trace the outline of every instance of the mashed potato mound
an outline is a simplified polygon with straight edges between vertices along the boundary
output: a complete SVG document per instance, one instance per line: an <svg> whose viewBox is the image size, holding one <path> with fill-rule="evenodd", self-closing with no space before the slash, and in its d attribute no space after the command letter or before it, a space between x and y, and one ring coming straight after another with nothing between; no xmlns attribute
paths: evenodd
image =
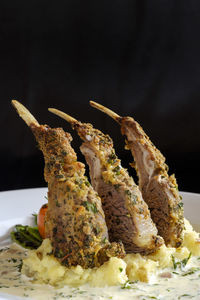
<svg viewBox="0 0 200 300"><path fill-rule="evenodd" d="M52 255L49 254L53 251L52 250L51 244L49 239L45 239L40 247L36 250L28 250L28 257L24 259L22 269L22 273L30 277L33 277L34 282L41 283L48 283L54 286L62 286L67 285L76 286L88 283L93 286L98 286L115 285L124 284L128 279L126 272L126 263L121 259L114 257L110 258L110 260L98 268L88 269L84 269L79 265L75 267L67 268L61 265L57 259Z"/></svg>
<svg viewBox="0 0 200 300"><path fill-rule="evenodd" d="M154 274L158 266L158 262L152 260L148 258L137 253L138 254L127 254L125 258L124 259L127 264L127 268L126 270L129 280L133 281L137 280L145 282L147 282L149 281L152 274Z"/></svg>
<svg viewBox="0 0 200 300"><path fill-rule="evenodd" d="M193 230L193 228L189 222L189 221L185 219L185 230L184 235L183 246L185 246L192 254L192 255L196 256L200 256L200 234Z"/></svg>
<svg viewBox="0 0 200 300"><path fill-rule="evenodd" d="M22 273L33 278L33 281L39 283L46 283L60 287L65 285L76 286L88 283L93 286L98 286L98 287L124 284L128 280L134 281L137 280L145 282L149 282L152 276L153 275L160 270L166 268L173 268L172 256L177 260L182 260L189 257L190 253L195 256L200 256L200 241L199 234L195 232L189 222L185 219L185 227L182 247L178 248L167 247L163 244L155 253L145 256L138 254L127 254L124 260L114 257L110 258L108 261L98 268L88 269L83 269L80 265L70 268L63 267L54 256L50 254L52 250L51 244L49 239L45 239L40 247L36 250L28 250L28 257L23 262Z"/></svg>
<svg viewBox="0 0 200 300"><path fill-rule="evenodd" d="M147 256L150 259L154 261L158 262L158 267L161 268L166 268L173 267L172 256L172 255L176 258L180 260L182 260L188 257L190 253L190 251L185 247L175 248L167 247L164 245L162 245L156 252Z"/></svg>

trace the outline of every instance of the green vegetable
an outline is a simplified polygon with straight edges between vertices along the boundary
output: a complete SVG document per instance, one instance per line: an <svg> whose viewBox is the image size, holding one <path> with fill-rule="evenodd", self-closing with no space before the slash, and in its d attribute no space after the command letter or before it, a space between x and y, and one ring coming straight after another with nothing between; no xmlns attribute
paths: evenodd
<svg viewBox="0 0 200 300"><path fill-rule="evenodd" d="M37 227L33 227L21 225L15 225L14 229L11 233L11 237L13 241L17 243L23 247L29 249L36 249L41 245L42 241L42 239L40 235Z"/></svg>
<svg viewBox="0 0 200 300"><path fill-rule="evenodd" d="M191 256L191 252L190 252L188 257L184 259L181 261L176 261L174 256L172 254L171 258L172 256L172 261L174 269L177 269L177 267L180 267L180 269L184 268L188 262Z"/></svg>
<svg viewBox="0 0 200 300"><path fill-rule="evenodd" d="M34 222L36 226L37 224L37 215L38 214L34 213L32 215L34 218Z"/></svg>

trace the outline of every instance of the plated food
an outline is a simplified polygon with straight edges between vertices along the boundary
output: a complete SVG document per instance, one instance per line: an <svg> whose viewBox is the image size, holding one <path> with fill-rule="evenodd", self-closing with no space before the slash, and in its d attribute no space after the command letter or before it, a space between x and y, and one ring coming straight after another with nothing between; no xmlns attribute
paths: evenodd
<svg viewBox="0 0 200 300"><path fill-rule="evenodd" d="M78 121L66 114L55 109L50 110L70 122L77 131L83 141L81 149L89 166L91 183L85 175L85 169L84 164L78 161L76 154L71 146L71 135L60 128L51 128L46 125L40 125L27 109L17 101L12 101L19 114L31 129L43 153L45 161L45 179L48 184L48 204L44 218L44 228L39 231L45 238L39 248L24 253L21 249L17 249L15 245L6 250L2 250L2 256L22 251L24 255L21 273L26 275L26 281L31 280L38 284L50 284L59 288L65 286L62 298L69 298L67 292L75 286L84 287L88 292L84 295L80 295L77 299L100 299L100 289L93 298L90 293L94 287L115 286L106 299L124 299L125 295L124 291L115 298L114 292L124 290L133 299L148 299L148 292L152 300L164 295L166 300L172 295L158 289L153 295L152 284L163 285L165 281L173 285L178 278L193 276L193 284L197 284L200 272L200 244L199 235L183 217L183 205L177 187L175 177L168 175L164 157L154 146L136 121L128 117L122 118L104 107L92 102L92 105L108 113L119 122L127 139L127 145L133 154L139 178L139 188L121 163L115 152L111 138L89 124ZM36 296L32 295L36 299L41 299Z"/></svg>
<svg viewBox="0 0 200 300"><path fill-rule="evenodd" d="M15 295L19 296L28 295L32 299L42 300L47 299L88 299L100 300L101 299L146 299L144 300L155 299L190 299L183 295L188 294L194 299L198 299L199 283L199 277L200 273L197 269L199 268L198 252L193 253L185 267L183 267L183 271L180 270L180 264L175 270L172 261L172 254L177 253L175 258L176 262L182 261L183 257L177 256L178 252L174 248L162 247L154 261L148 256L142 256L136 253L133 260L132 254L127 255L131 257L132 267L130 269L134 270L134 274L143 278L147 275L148 282L144 282L133 280L126 281L109 286L97 287L90 284L83 284L79 281L76 286L71 286L67 283L64 287L56 288L46 283L44 284L33 283L32 278L25 276L18 272L21 265L22 258L27 254L27 250L14 244L10 246L9 233L11 228L16 224L28 225L33 226L34 222L33 212L37 212L38 210L46 200L47 188L37 188L35 189L29 189L5 192L0 192L0 201L1 205L0 218L0 247L9 247L10 252L0 251L0 273L6 270L8 274L0 275L0 299L6 300L9 299L16 300ZM200 207L200 194L186 193L181 192L183 199L185 210L185 216L194 224L199 224L199 219L198 214ZM196 251L200 248L196 242L198 235L194 237L194 233L188 231L187 236L187 243L186 247L189 249L196 247ZM107 271L106 279L111 278L116 279L116 275L123 273L117 268L109 270L112 275L111 277ZM46 269L43 267L43 272L57 275L60 269L58 269L56 274L54 266L46 265ZM104 277L105 271L100 278L100 275L93 282L98 285ZM85 274L85 270L77 267L77 274ZM70 279L79 277L71 272ZM169 276L170 273L172 278L165 278L160 276ZM184 255L188 258L190 250ZM147 263L147 258L151 263L151 265ZM169 267L163 267L167 265L168 263ZM121 264L120 268L124 268ZM12 207L12 212L9 208Z"/></svg>

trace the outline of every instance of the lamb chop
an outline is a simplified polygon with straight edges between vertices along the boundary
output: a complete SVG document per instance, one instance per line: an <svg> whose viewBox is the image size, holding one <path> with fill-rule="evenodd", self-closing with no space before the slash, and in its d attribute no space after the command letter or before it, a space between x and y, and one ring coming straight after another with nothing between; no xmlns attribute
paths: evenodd
<svg viewBox="0 0 200 300"><path fill-rule="evenodd" d="M90 124L82 123L62 112L55 109L48 109L52 112L58 115L71 123L72 127L77 130L78 134L84 142L81 147L81 151L85 157L90 169L90 175L92 184L95 190L97 191L101 198L108 228L109 237L111 241L122 241L127 253L136 253L138 252L147 254L155 251L163 243L163 239L157 235L157 229L151 219L149 210L147 205L144 201L138 187L128 173L127 170L122 167L120 162L115 153L112 140L109 136L96 129Z"/></svg>
<svg viewBox="0 0 200 300"><path fill-rule="evenodd" d="M139 124L131 117L121 117L112 111L97 103L90 101L91 105L107 114L120 124L122 134L126 136L126 148L130 149L135 160L135 166L139 179L139 186L144 199L148 205L149 209L150 209L152 218L158 228L158 232L164 239L166 244L175 247L179 247L182 242L182 232L184 227L183 212L183 204L181 201L181 196L179 196L177 183L174 175L168 176L168 167L165 163L165 158L157 148L152 143Z"/></svg>
<svg viewBox="0 0 200 300"><path fill-rule="evenodd" d="M46 217L45 228L46 237L50 239L52 244L54 256L64 265L68 267L77 265L81 265L84 268L90 268L98 266L102 264L112 256L124 257L125 253L122 243L109 243L107 228L100 198L94 190L85 175L85 167L83 163L77 161L77 156L70 144L72 139L70 134L65 132L62 128L51 128L46 125L40 125L25 107L14 99L12 102L18 113L31 129L35 137L44 156L45 164L44 176L48 186L48 208Z"/></svg>

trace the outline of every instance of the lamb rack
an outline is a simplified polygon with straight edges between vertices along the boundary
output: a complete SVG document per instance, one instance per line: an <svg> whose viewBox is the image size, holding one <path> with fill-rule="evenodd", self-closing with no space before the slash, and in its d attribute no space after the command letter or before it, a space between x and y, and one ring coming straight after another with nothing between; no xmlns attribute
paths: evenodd
<svg viewBox="0 0 200 300"><path fill-rule="evenodd" d="M139 186L144 199L148 205L153 220L158 228L158 232L164 239L166 244L175 247L179 247L182 242L182 234L184 226L183 213L183 204L179 195L177 183L174 175L168 176L168 167L165 163L165 158L157 148L153 144L145 133L140 125L131 117L121 117L109 109L95 102L91 101L91 105L107 114L120 124L122 134L126 136L126 148L131 150L133 156L135 161L134 168L135 166L139 179Z"/></svg>
<svg viewBox="0 0 200 300"><path fill-rule="evenodd" d="M58 115L71 123L72 127L77 130L78 134L84 142L80 148L89 166L91 181L94 188L98 193L102 199L102 203L106 219L110 241L122 241L127 253L134 253L138 252L147 254L155 251L163 243L163 239L157 235L157 229L152 221L148 207L144 201L138 186L134 183L133 178L129 176L127 170L122 167L120 161L115 153L112 140L109 136L96 129L90 124L82 123L62 112L55 109L48 109L52 112Z"/></svg>
<svg viewBox="0 0 200 300"><path fill-rule="evenodd" d="M112 256L124 257L125 253L122 243L109 243L107 228L100 198L94 190L85 175L85 167L83 163L77 161L77 156L70 144L72 139L70 134L65 132L62 128L51 128L46 125L40 125L27 109L17 101L13 100L12 102L17 111L30 128L34 135L44 156L45 164L44 176L48 186L48 208L46 217L45 228L46 237L50 239L52 244L54 256L64 265L68 267L77 265L81 265L84 268L90 268L101 265Z"/></svg>

